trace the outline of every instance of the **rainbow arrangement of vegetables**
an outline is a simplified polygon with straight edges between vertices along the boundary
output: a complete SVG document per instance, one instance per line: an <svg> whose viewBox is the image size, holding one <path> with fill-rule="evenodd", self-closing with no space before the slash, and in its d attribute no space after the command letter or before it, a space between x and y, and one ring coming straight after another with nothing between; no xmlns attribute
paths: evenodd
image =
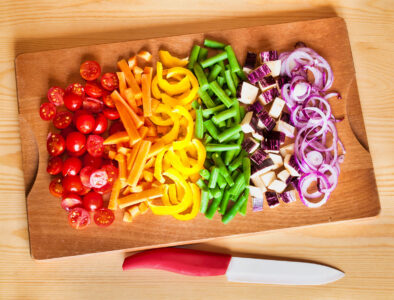
<svg viewBox="0 0 394 300"><path fill-rule="evenodd" d="M300 43L294 51L278 55L276 51L256 53L248 52L243 68L239 63L231 45L206 39L203 46L194 45L188 58L180 59L163 50L158 52L159 60L155 66L151 66L152 54L144 50L127 60L121 59L117 64L119 72L102 74L100 82L101 68L97 62L89 61L82 63L80 71L87 84L74 83L65 90L53 86L48 92L48 102L41 105L39 114L43 120L50 121L62 132L49 134L47 144L49 154L48 173L55 176L50 186L51 194L62 198L61 206L67 211L70 225L79 230L90 224L90 213L94 214L95 224L108 227L115 219L114 210L123 209L123 221L132 222L137 216L150 210L157 215L170 215L179 220L192 220L200 212L211 220L217 211L226 225L237 213L246 216L248 200L252 199L253 212L262 210L265 197L269 207L277 206L280 200L286 203L295 201L298 193L302 202L309 207L317 207L325 203L337 184L340 164L344 158L345 151L337 135L334 118L327 99L340 95L334 92L326 93L333 83L333 74L327 62L313 50Z"/></svg>

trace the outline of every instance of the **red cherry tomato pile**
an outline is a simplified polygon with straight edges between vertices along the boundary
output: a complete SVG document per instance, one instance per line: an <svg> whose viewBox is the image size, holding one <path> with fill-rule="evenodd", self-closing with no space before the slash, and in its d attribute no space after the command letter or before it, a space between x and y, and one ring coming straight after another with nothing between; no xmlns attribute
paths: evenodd
<svg viewBox="0 0 394 300"><path fill-rule="evenodd" d="M49 101L41 104L39 114L44 121L52 121L55 128L61 132L50 132L47 139L47 149L50 156L47 167L47 172L51 175L55 176L50 183L49 190L53 196L61 198L60 206L67 211L69 224L76 229L83 229L91 223L91 212L96 225L105 227L111 225L115 217L112 211L103 207L103 197L111 191L114 183L118 176L118 170L108 158L109 147L103 145L104 138L100 136L109 132L113 133L124 129L122 123L114 120L119 119L119 114L110 96L110 92L118 88L118 79L115 73L106 73L102 75L100 82L101 68L96 61L85 61L80 68L81 77L86 81L85 85L78 83L71 84L65 90L60 87L51 87L48 91L47 97Z"/></svg>

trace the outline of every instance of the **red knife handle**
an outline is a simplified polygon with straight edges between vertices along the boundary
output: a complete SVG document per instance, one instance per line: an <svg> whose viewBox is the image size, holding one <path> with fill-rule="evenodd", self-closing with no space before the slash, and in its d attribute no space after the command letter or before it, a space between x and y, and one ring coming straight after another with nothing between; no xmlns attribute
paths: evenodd
<svg viewBox="0 0 394 300"><path fill-rule="evenodd" d="M125 258L123 265L123 270L137 269L141 268L158 269L191 276L209 276L224 275L230 262L231 255L221 254L189 249L179 248L159 248L161 249L148 250Z"/></svg>

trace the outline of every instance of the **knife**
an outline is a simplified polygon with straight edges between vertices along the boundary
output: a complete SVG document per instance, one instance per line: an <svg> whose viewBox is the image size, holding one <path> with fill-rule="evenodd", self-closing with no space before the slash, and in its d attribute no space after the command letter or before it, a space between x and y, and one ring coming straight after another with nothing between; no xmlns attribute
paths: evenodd
<svg viewBox="0 0 394 300"><path fill-rule="evenodd" d="M326 266L314 263L260 259L253 258L233 257L231 255L181 248L162 248L141 252L125 258L123 265L123 270L127 270L144 268L164 270L185 275L194 276L213 276L226 275L228 280L232 282L258 283L269 284L296 285L320 285L336 281L343 277L344 273L336 269Z"/></svg>

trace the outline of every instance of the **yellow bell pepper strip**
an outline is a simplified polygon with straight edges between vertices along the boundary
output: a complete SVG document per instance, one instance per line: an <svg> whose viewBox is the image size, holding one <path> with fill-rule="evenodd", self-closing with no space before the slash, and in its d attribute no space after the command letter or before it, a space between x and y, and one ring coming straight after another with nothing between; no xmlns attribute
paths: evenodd
<svg viewBox="0 0 394 300"><path fill-rule="evenodd" d="M189 177L191 182L196 183L200 178L201 177L199 173L194 173L196 174L191 174Z"/></svg>
<svg viewBox="0 0 394 300"><path fill-rule="evenodd" d="M170 184L168 190L169 200L172 206L173 205L177 205L175 204L179 203L177 197L177 192L176 185L174 184Z"/></svg>
<svg viewBox="0 0 394 300"><path fill-rule="evenodd" d="M120 93L122 97L126 98L126 88L127 90L126 80L125 76L123 72L116 72L116 74L118 78L118 86Z"/></svg>
<svg viewBox="0 0 394 300"><path fill-rule="evenodd" d="M121 182L119 178L114 182L112 189L108 206L108 209L115 210L117 209L118 203L118 199L121 187Z"/></svg>
<svg viewBox="0 0 394 300"><path fill-rule="evenodd" d="M169 95L175 95L180 94L184 92L190 88L190 81L188 76L185 76L182 80L177 83L173 84L171 84L165 79L163 79L163 67L162 65L159 61L157 64L157 75L158 83L159 87Z"/></svg>
<svg viewBox="0 0 394 300"><path fill-rule="evenodd" d="M148 169L154 166L156 158L157 157L153 156L149 158L148 157L148 159L144 167L144 169ZM153 146L152 144L151 148L151 150ZM148 156L149 157L149 153Z"/></svg>
<svg viewBox="0 0 394 300"><path fill-rule="evenodd" d="M152 158L152 157L157 155L158 153L164 149L165 145L164 143L158 141L153 144L152 145L150 151L148 155L148 159Z"/></svg>
<svg viewBox="0 0 394 300"><path fill-rule="evenodd" d="M121 59L117 64L120 70L124 73L126 80L127 83L132 90L134 94L136 99L137 99L141 98L142 94L141 90L138 84L135 79L134 75L132 73L130 68L127 63L124 59Z"/></svg>
<svg viewBox="0 0 394 300"><path fill-rule="evenodd" d="M174 121L170 117L166 119L164 119L160 116L157 114L163 113L168 115L169 117L169 113L171 110L170 106L169 106L165 104L159 104L156 110L154 115L152 115L149 119L155 124L161 126L169 126L174 124Z"/></svg>
<svg viewBox="0 0 394 300"><path fill-rule="evenodd" d="M173 126L171 130L166 134L160 138L159 137L158 142L161 142L165 144L168 144L172 142L178 138L180 126L179 121L179 115L170 111L166 112L168 113L170 117L173 121Z"/></svg>
<svg viewBox="0 0 394 300"><path fill-rule="evenodd" d="M158 78L156 74L153 78L152 83L152 92L153 96L157 99L161 99L161 94L162 94L158 85Z"/></svg>
<svg viewBox="0 0 394 300"><path fill-rule="evenodd" d="M129 141L129 139L130 139L128 134L127 131L119 131L121 132L117 132L106 138L103 143L105 145L117 144L121 143L125 143Z"/></svg>
<svg viewBox="0 0 394 300"><path fill-rule="evenodd" d="M182 106L177 105L173 111L173 112L178 113L184 117L187 121L187 132L185 137L184 140L180 141L175 141L173 144L173 148L176 149L181 149L188 146L190 143L193 135L194 127L193 120L189 112Z"/></svg>
<svg viewBox="0 0 394 300"><path fill-rule="evenodd" d="M143 202L147 200L158 198L163 196L164 189L163 186L159 186L161 187L156 187L142 191L138 193L134 193L124 197L118 199L118 202L119 208L123 209L123 208L137 204Z"/></svg>
<svg viewBox="0 0 394 300"><path fill-rule="evenodd" d="M170 206L161 206L155 205L149 201L149 205L153 213L159 215L171 215L185 211L191 204L193 200L192 199L192 193L191 188L179 172L172 168L171 168L166 171L163 175L168 177L175 182L178 182L182 187L184 191L184 197L180 200L178 204Z"/></svg>
<svg viewBox="0 0 394 300"><path fill-rule="evenodd" d="M137 155L130 172L129 176L127 180L127 183L132 186L136 186L139 179L140 178L143 171L146 160L152 143L150 141L142 140L140 148Z"/></svg>
<svg viewBox="0 0 394 300"><path fill-rule="evenodd" d="M197 173L203 168L206 156L206 152L204 147L202 143L197 139L193 139L191 143L194 145L197 150L198 155L197 162L192 164L190 162L191 167L186 167L188 166L183 165L180 159L174 152L172 149L169 149L168 153L172 166L180 172L188 176ZM184 151L182 148L180 151Z"/></svg>
<svg viewBox="0 0 394 300"><path fill-rule="evenodd" d="M193 73L189 70L185 68L176 67L168 70L167 77L168 78L170 78L174 76L174 74L184 74L189 80L191 84L192 88L187 96L181 99L177 99L180 101L179 105L187 105L191 103L197 96L198 91L199 89L199 85L197 80Z"/></svg>
<svg viewBox="0 0 394 300"><path fill-rule="evenodd" d="M153 180L153 173L147 170L144 170L142 174L145 181L151 183Z"/></svg>
<svg viewBox="0 0 394 300"><path fill-rule="evenodd" d="M190 220L196 217L200 209L200 204L201 198L200 191L199 187L195 184L193 183L189 183L192 192L193 202L191 212L186 214L180 214L178 213L173 215L176 219L184 221L189 220Z"/></svg>
<svg viewBox="0 0 394 300"><path fill-rule="evenodd" d="M165 180L162 174L163 168L163 158L165 154L169 148L169 146L165 146L158 154L156 158L154 172L154 176L160 183L164 183L165 181Z"/></svg>
<svg viewBox="0 0 394 300"><path fill-rule="evenodd" d="M159 56L160 60L164 66L168 68L177 67L184 67L188 64L188 60L186 58L184 59L180 59L171 55L168 51L160 50L159 52Z"/></svg>
<svg viewBox="0 0 394 300"><path fill-rule="evenodd" d="M167 206L171 206L172 204L170 202L168 194L169 189L169 185L165 184L164 186L164 190L163 194L162 199L163 204ZM145 203L144 201L143 203Z"/></svg>
<svg viewBox="0 0 394 300"><path fill-rule="evenodd" d="M169 156L166 154L163 159L163 169L164 173L166 171L172 167L171 164L170 159L169 161Z"/></svg>

